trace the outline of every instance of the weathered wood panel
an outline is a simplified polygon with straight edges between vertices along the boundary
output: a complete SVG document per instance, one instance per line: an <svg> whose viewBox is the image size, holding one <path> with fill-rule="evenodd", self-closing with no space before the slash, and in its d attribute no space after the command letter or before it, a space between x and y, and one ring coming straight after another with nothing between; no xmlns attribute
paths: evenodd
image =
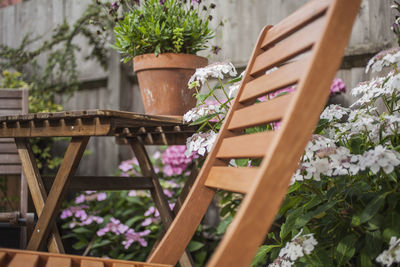
<svg viewBox="0 0 400 267"><path fill-rule="evenodd" d="M230 60L238 67L244 69L259 33L265 24L274 24L303 5L307 0L221 0L216 2L217 7L213 12L212 24L216 25L223 19L225 26L219 29L213 43L223 48L219 55L212 55L209 62ZM131 64L121 65L117 53L111 53L109 70L105 71L94 61L85 62L83 58L90 51L82 37L75 41L83 47L78 59L78 65L81 72L82 89L70 99L62 99L66 109L114 109L143 112L143 105ZM71 23L77 20L91 0L30 0L16 5L0 9L0 43L17 47L25 34L30 33L47 37L51 36L53 26L62 23L65 19ZM389 29L394 19L390 7L391 1L363 0L362 4L351 38L346 54L346 69L339 71L337 76L342 78L349 88L368 77L364 73L362 68L368 57L382 49L389 47L395 43L395 37ZM107 138L104 140L94 139L89 142L88 149L94 153L85 158L80 167L80 174L93 174L94 169L97 175L112 175L120 159L131 156L128 148L115 146L112 139ZM346 93L344 101L350 103L355 99ZM41 57L39 63L45 63L45 57ZM200 53L209 56L210 50ZM39 43L34 43L31 47L37 47Z"/></svg>

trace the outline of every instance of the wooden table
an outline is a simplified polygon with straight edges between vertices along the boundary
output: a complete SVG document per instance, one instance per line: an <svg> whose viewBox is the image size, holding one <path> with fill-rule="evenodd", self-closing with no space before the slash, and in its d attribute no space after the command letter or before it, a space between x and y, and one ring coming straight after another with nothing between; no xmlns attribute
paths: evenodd
<svg viewBox="0 0 400 267"><path fill-rule="evenodd" d="M173 218L173 214L169 208L168 202L164 194L144 146L149 145L170 145L185 144L186 138L190 136L196 131L195 127L182 124L182 117L144 115L130 112L126 112L106 110L89 110L85 111L77 111L50 113L40 113L24 115L0 116L0 138L14 138L32 197L39 218L27 247L28 250L41 250L51 234L47 249L51 252L63 253L64 249L55 222L56 217L68 190L112 190L149 189L161 217L164 227L168 228ZM137 158L144 177L77 177L75 173L90 137L93 136L110 136L117 137L118 144L129 144ZM52 137L72 137L55 178L41 177L29 142L29 138L49 138ZM187 183L178 201L182 202L191 183Z"/></svg>

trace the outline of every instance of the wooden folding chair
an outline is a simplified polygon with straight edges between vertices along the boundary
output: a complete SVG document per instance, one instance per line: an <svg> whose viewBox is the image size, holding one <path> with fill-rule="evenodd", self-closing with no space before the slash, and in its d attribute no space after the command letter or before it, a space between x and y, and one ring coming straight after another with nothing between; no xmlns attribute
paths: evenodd
<svg viewBox="0 0 400 267"><path fill-rule="evenodd" d="M99 259L52 255L38 252L24 252L1 250L0 259L12 266L20 266L12 263L25 262L37 262L55 261L89 266L87 262L97 266L159 266L155 263L175 265L190 241L217 190L226 190L246 194L231 225L206 266L248 266L253 258L258 247L263 241L285 195L291 178L297 167L300 158L317 122L328 97L330 85L341 61L361 0L314 0L275 26L266 26L261 33L247 68L246 74L234 103L226 118L223 126L211 152L208 156L190 192L171 226L146 263L124 262ZM237 158L262 158L260 167L228 167L228 161ZM256 103L256 98L295 84L297 89L293 92L261 103ZM276 130L250 134L246 134L244 129L264 125L280 120L280 127ZM275 67L279 68L266 76L266 72Z"/></svg>

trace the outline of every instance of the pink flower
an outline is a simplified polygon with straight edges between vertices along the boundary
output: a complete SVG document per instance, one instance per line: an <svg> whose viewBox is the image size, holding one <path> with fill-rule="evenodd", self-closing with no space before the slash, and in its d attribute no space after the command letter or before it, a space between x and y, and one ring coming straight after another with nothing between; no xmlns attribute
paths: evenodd
<svg viewBox="0 0 400 267"><path fill-rule="evenodd" d="M330 89L330 95L333 96L337 94L344 93L346 92L346 86L344 82L339 78L335 78L332 83Z"/></svg>
<svg viewBox="0 0 400 267"><path fill-rule="evenodd" d="M106 193L105 192L101 192L97 194L97 199L98 201L102 201L106 199L107 197Z"/></svg>
<svg viewBox="0 0 400 267"><path fill-rule="evenodd" d="M193 159L197 157L194 153L189 157L186 157L185 152L187 147L183 146L170 146L162 155L162 161L165 165L163 169L163 172L168 176L176 175L180 175L186 170L188 166L193 160Z"/></svg>
<svg viewBox="0 0 400 267"><path fill-rule="evenodd" d="M75 203L78 204L83 203L85 200L85 195L82 194L80 195L79 196L75 198Z"/></svg>

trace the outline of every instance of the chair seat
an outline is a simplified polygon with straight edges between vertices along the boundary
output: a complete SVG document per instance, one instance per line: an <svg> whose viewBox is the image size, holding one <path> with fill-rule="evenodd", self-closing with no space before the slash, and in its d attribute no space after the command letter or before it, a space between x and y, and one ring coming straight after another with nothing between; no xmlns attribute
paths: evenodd
<svg viewBox="0 0 400 267"><path fill-rule="evenodd" d="M171 266L173 265L155 264L139 262L99 258L78 256L61 254L34 251L7 249L0 248L0 266L3 267L69 267L73 266L86 267L164 267Z"/></svg>

